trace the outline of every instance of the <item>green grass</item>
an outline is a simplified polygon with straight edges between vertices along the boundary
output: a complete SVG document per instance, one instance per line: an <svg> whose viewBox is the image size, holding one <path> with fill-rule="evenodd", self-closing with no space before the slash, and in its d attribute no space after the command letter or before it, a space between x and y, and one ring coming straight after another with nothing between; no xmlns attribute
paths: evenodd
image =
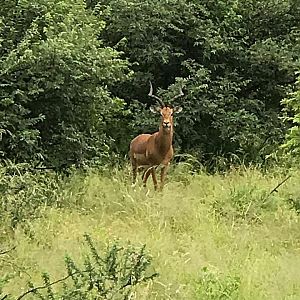
<svg viewBox="0 0 300 300"><path fill-rule="evenodd" d="M136 289L133 299L292 299L300 299L300 218L296 211L300 201L300 173L296 171L291 173L292 177L274 193L269 192L286 176L281 172L271 171L265 174L255 169L234 169L224 175L189 174L185 166L181 165L169 173L167 185L162 193L154 192L151 181L148 182L149 193L139 185L130 187L129 170L114 171L109 175L90 174L86 176L75 174L69 180L55 195L58 205L42 206L39 218L28 218L23 226L18 225L14 230L8 230L6 224L2 224L1 240L4 249L16 244L16 249L4 256L0 256L0 278L9 273L13 278L4 286L4 292L17 296L27 289L26 282L30 280L39 284L41 272L46 271L55 279L65 276L64 259L66 252L80 263L86 250L82 235L86 232L90 234L99 248L104 249L106 243L118 239L122 244L131 243L138 246L144 244L153 257L152 270L160 273L156 279Z"/></svg>

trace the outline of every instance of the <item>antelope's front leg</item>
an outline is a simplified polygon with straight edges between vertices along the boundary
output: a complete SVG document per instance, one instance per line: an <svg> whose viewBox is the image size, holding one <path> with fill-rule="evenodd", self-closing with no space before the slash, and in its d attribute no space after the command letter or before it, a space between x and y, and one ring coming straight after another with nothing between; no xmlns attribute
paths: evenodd
<svg viewBox="0 0 300 300"><path fill-rule="evenodd" d="M161 183L160 190L162 190L164 186L165 179L169 165L169 163L165 165L164 164L161 170Z"/></svg>
<svg viewBox="0 0 300 300"><path fill-rule="evenodd" d="M152 172L152 176L154 187L154 189L157 190L158 184L157 185L156 173L155 168L153 168L151 174Z"/></svg>

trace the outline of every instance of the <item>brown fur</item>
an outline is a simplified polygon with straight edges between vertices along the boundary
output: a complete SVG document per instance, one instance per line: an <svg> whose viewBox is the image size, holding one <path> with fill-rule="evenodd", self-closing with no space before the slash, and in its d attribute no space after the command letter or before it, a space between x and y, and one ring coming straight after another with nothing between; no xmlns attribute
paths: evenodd
<svg viewBox="0 0 300 300"><path fill-rule="evenodd" d="M165 178L168 167L173 156L173 149L172 145L173 133L173 114L177 109L166 106L156 109L161 115L161 119L159 131L152 134L140 134L131 141L129 154L133 171L133 182L135 184L138 168L143 167L145 171L143 177L143 182L145 187L148 178L151 173L155 189L157 189L158 185L156 177L156 167L162 164L161 177L161 188L163 188Z"/></svg>

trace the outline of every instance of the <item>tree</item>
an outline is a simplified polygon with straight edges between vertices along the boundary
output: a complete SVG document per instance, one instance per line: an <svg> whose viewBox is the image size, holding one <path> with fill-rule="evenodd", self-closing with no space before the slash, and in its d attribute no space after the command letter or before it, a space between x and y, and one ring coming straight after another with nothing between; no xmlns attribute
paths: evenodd
<svg viewBox="0 0 300 300"><path fill-rule="evenodd" d="M110 137L106 134L108 130L106 121L111 119L115 113L123 109L123 102L116 97L112 97L107 87L108 83L123 81L128 75L128 67L126 61L121 59L117 51L109 47L104 47L97 38L97 33L105 27L102 20L92 15L86 8L84 2L79 0L71 1L38 0L33 2L28 0L15 1L7 0L1 10L0 37L1 44L0 59L0 82L1 86L0 97L0 123L1 143L0 148L3 158L9 158L18 161L44 161L45 165L60 166L64 164L81 162L92 159L103 159L108 152Z"/></svg>
<svg viewBox="0 0 300 300"><path fill-rule="evenodd" d="M114 89L114 93L124 98L130 106L136 99L147 106L151 104L147 96L148 82L151 78L155 87L162 87L161 93L167 96L180 84L184 84L186 96L183 101L184 111L178 119L180 126L176 129L178 144L182 151L192 151L205 161L212 159L217 155L223 155L229 157L234 154L248 161L263 161L265 155L271 152L283 140L286 129L280 118L281 110L280 102L287 94L295 80L294 72L299 67L299 43L297 39L299 35L300 13L298 0L272 1L261 0L257 1L236 0L216 1L171 0L162 2L155 0L139 1L100 0L87 2L97 15L105 16L106 26L100 36L106 44L115 47L123 52L123 57L129 60L135 73L131 81ZM133 124L140 130L151 129L146 125L143 129L140 120L149 119L149 115L141 114L141 105L138 109L132 108L135 115L128 123ZM131 135L133 125L129 125L127 137ZM165 91L170 86L170 92Z"/></svg>
<svg viewBox="0 0 300 300"><path fill-rule="evenodd" d="M297 90L289 94L290 95L281 102L285 105L286 116L286 120L291 122L292 125L288 132L286 136L286 140L283 146L289 153L298 158L300 154L300 77L299 75L296 84Z"/></svg>

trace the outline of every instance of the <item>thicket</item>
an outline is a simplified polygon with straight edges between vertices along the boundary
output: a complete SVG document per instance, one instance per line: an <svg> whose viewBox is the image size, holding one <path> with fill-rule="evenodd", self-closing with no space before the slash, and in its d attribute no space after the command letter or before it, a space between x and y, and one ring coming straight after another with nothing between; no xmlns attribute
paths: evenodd
<svg viewBox="0 0 300 300"><path fill-rule="evenodd" d="M157 130L157 121L147 111L151 101L147 96L150 79L166 100L182 85L186 96L181 100L184 110L176 121L176 146L178 151L192 153L202 162L211 162L218 156L242 159L246 162L261 162L283 142L289 123L282 121L282 100L294 90L295 72L299 69L300 0L270 1L265 0L213 1L175 0L163 1L75 0L48 1L6 0L1 2L0 23L0 140L1 161L7 159L60 169L71 165L104 164L127 154L130 139L140 132Z"/></svg>

